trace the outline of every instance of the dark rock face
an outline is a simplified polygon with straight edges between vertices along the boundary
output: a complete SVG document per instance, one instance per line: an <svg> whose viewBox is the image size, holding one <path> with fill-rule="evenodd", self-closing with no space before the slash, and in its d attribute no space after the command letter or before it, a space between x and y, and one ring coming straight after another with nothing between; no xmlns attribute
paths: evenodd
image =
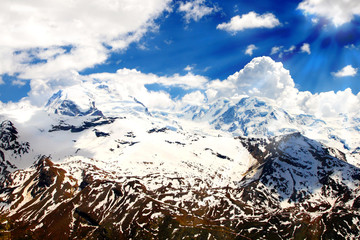
<svg viewBox="0 0 360 240"><path fill-rule="evenodd" d="M94 130L96 137L106 137L110 136L110 134L105 132L97 131L99 130L95 129Z"/></svg>
<svg viewBox="0 0 360 240"><path fill-rule="evenodd" d="M169 178L161 175L163 184L152 186L146 185L160 180L151 176L115 176L90 164L74 165L81 173L81 181L77 180L59 164L53 164L49 158L42 157L31 170L15 172L8 176L8 180L0 192L0 200L1 206L0 219L7 219L7 232L0 230L0 234L7 234L13 239L21 239L25 236L31 239L217 239L356 239L360 233L359 221L360 217L360 170L344 161L341 154L299 134L295 133L282 137L276 137L268 140L249 138L237 138L254 157L257 161L239 181L235 187L214 188L211 183L197 177L190 185L185 178Z"/></svg>
<svg viewBox="0 0 360 240"><path fill-rule="evenodd" d="M85 121L79 126L70 125L62 121L59 122L59 125L53 125L49 132L60 131L66 131L70 130L72 132L81 132L87 129L98 126L110 124L114 122L117 118L111 117L108 118L104 117L96 117L96 118L86 121Z"/></svg>
<svg viewBox="0 0 360 240"><path fill-rule="evenodd" d="M19 154L19 155L27 153L31 145L27 142L21 143L18 142L18 132L17 130L11 121L5 120L0 125L0 148L7 151L12 150L14 154Z"/></svg>
<svg viewBox="0 0 360 240"><path fill-rule="evenodd" d="M0 125L0 180L4 176L9 174L9 169L16 169L16 166L9 161L9 159L6 159L5 154L6 153L16 158L21 156L29 152L30 148L29 142L20 142L18 139L18 131L14 125L11 121L5 120Z"/></svg>
<svg viewBox="0 0 360 240"><path fill-rule="evenodd" d="M163 128L159 128L161 129L154 128L147 131L149 133L154 133L165 132L170 129L167 128L165 127Z"/></svg>
<svg viewBox="0 0 360 240"><path fill-rule="evenodd" d="M91 107L86 111L81 111L75 103L69 100L64 100L59 106L55 111L54 113L57 114L69 116L103 116L102 112L96 108L94 103L92 103Z"/></svg>
<svg viewBox="0 0 360 240"><path fill-rule="evenodd" d="M60 90L52 96L49 100L45 106L46 107L52 107L53 114L54 113L59 115L72 116L70 117L81 116L97 116L102 117L104 116L102 112L98 109L96 108L95 103L94 101L89 102L89 108L85 111L80 109L80 108L74 101L67 99L62 100L61 98L63 94L63 90Z"/></svg>

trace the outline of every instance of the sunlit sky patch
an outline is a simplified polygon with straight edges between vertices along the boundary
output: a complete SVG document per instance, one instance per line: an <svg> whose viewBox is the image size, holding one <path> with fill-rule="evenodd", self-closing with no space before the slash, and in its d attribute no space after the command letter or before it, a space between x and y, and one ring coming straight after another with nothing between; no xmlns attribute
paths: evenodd
<svg viewBox="0 0 360 240"><path fill-rule="evenodd" d="M119 0L115 1L89 1L79 0L76 5L71 1L44 1L5 0L0 2L0 30L2 34L0 58L0 102L18 101L40 87L36 84L42 80L42 89L54 90L68 84L65 79L76 74L85 75L104 72L115 73L119 68L135 69L145 74L155 74L159 76L185 75L189 73L207 78L210 82L218 79L222 81L241 69L255 57L268 56L289 70L297 89L314 93L343 90L350 88L355 95L360 91L360 84L358 70L360 63L360 2L356 0L351 1L337 0L326 1L294 0L284 1L280 0L244 1L187 0L183 1L149 0L146 6L139 0L131 2ZM182 96L190 91L177 86L172 87L154 83L147 86L150 91L166 91L174 98Z"/></svg>

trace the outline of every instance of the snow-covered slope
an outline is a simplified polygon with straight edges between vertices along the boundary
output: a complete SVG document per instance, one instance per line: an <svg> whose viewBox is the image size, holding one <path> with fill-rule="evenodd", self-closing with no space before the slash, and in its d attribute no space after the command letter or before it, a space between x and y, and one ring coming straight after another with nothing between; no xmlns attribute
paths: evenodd
<svg viewBox="0 0 360 240"><path fill-rule="evenodd" d="M193 120L203 121L205 119L209 121L217 129L232 132L239 135L249 136L272 136L297 131L292 127L295 120L288 113L283 110L276 108L257 98L251 98L247 97L240 100L238 103L234 104L225 99L218 100L218 101L211 105L207 109L201 108L192 108L187 111L187 115L191 114Z"/></svg>
<svg viewBox="0 0 360 240"><path fill-rule="evenodd" d="M312 239L353 238L359 235L360 205L359 137L358 120L343 118L327 122L309 115L298 115L290 114L264 99L244 98L235 103L223 98L206 106L190 106L182 113L172 112L160 114L147 108L145 104L130 96L121 96L118 91L99 82L78 87L69 87L54 94L43 108L23 109L32 114L25 120L19 121L17 110L2 115L0 146L1 160L0 215L1 236L18 239L26 235L33 239L51 238L74 239L152 239L160 236L171 239L177 236L181 238L230 239L240 238L261 239L283 239L308 237Z"/></svg>
<svg viewBox="0 0 360 240"><path fill-rule="evenodd" d="M47 158L41 158L32 168L14 172L1 189L2 209L13 232L11 237L18 238L25 234L35 238L62 236L66 238L132 238L136 239L180 236L194 238L201 236L219 239L231 239L243 236L256 239L309 237L313 239L324 238L354 238L359 235L360 199L359 191L360 181L360 170L341 159L345 156L297 133L271 139L232 138L224 142L229 149L238 149L238 154L225 156L218 152L227 150L214 143L223 141L225 137L201 138L195 141L197 151L189 160L183 143L166 143L175 146L164 151L149 143L152 150L146 147L132 148L141 143L123 143L129 152L123 151L125 156L120 155L117 159L98 160L81 157L72 157L56 164ZM150 129L149 134L159 135L154 138L160 141L165 135L169 139L165 129ZM202 145L214 147L202 151ZM189 144L195 139L188 139L184 144ZM133 139L133 134L129 133L128 137ZM147 151L136 154L141 149ZM240 158L245 162L237 162Z"/></svg>

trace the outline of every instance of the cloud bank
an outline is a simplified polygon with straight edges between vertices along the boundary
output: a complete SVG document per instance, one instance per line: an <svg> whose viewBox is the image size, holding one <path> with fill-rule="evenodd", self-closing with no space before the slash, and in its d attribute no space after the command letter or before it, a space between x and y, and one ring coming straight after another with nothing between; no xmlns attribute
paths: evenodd
<svg viewBox="0 0 360 240"><path fill-rule="evenodd" d="M110 51L120 51L126 49L129 44L138 40L148 31L157 28L154 20L169 8L170 0L149 0L145 1L139 0L106 0L102 1L90 0L54 0L50 1L42 0L25 1L1 0L0 5L0 31L3 35L0 39L0 74L17 75L21 79L52 79L66 78L67 73L73 71L79 71L105 62Z"/></svg>
<svg viewBox="0 0 360 240"><path fill-rule="evenodd" d="M143 103L152 110L181 112L187 105L200 105L213 102L221 98L227 98L235 103L245 96L265 98L269 101L291 113L302 114L310 114L323 119L336 117L340 114L346 114L350 116L359 116L360 92L356 95L349 89L336 92L331 91L313 94L306 91L299 91L296 87L289 71L283 67L282 63L276 62L268 56L254 58L242 69L223 80L212 80L200 75L195 75L190 72L184 75L175 74L171 76L160 76L153 74L146 74L134 69L120 69L115 73L99 73L88 75L80 75L75 72L69 77L69 85L64 88L82 87L89 88L94 88L104 85L108 91L120 101L134 97ZM50 95L61 88L61 82L57 85L55 80L50 84L46 81L41 79L31 80L31 90L28 98L24 98L18 105L25 104L45 104ZM175 97L170 94L171 89L182 89L185 94ZM154 90L149 90L148 85L155 84L160 87ZM7 109L7 104L2 104L3 109ZM14 108L14 103L8 105Z"/></svg>
<svg viewBox="0 0 360 240"><path fill-rule="evenodd" d="M254 58L242 69L223 80L211 80L199 75L188 73L186 75L158 76L154 74L144 74L137 70L123 69L118 70L115 74L111 73L93 74L85 77L92 81L98 80L116 88L122 95L124 99L130 95L135 97L154 110L180 111L187 105L198 105L206 103L211 103L220 98L227 98L235 102L246 96L265 98L282 108L291 113L302 114L310 114L320 118L330 118L339 116L339 114L356 115L360 114L358 107L360 104L360 93L355 96L349 88L342 91L334 92L332 91L313 94L306 91L299 91L296 87L294 82L288 70L284 68L282 63L276 62L268 56ZM188 93L183 96L184 97L173 99L169 93L163 90L151 91L145 87L149 84L157 84L171 88L175 87L185 89Z"/></svg>

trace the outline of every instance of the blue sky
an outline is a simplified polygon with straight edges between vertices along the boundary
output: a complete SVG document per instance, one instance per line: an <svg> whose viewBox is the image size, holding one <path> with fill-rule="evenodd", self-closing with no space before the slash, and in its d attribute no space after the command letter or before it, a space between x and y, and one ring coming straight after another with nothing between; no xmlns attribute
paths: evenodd
<svg viewBox="0 0 360 240"><path fill-rule="evenodd" d="M340 0L322 1L317 5L311 5L313 1L282 1L278 0L246 1L207 1L203 0L185 1L166 1L154 0L154 4L143 10L144 19L132 27L133 18L129 17L124 19L110 18L104 20L104 26L113 24L109 30L126 28L109 36L94 24L85 19L81 29L85 28L84 32L72 38L63 33L53 32L44 27L45 40L36 38L37 32L33 32L31 42L17 41L10 42L13 33L11 25L1 27L3 35L9 35L9 42L0 42L9 53L0 56L5 62L8 56L15 58L6 67L0 65L1 78L0 93L0 101L5 102L11 101L15 102L28 95L32 88L37 88L36 81L41 78L52 87L61 78L66 78L66 73L75 71L82 75L106 72L114 73L119 69L125 68L134 69L146 74L155 74L159 76L185 75L189 72L206 77L210 81L218 79L223 80L241 69L255 57L270 56L274 61L279 62L289 71L297 89L314 93L343 90L350 88L355 95L360 91L360 84L358 70L360 63L360 30L359 3L351 0L352 6ZM231 19L237 16L244 19L252 12L265 21L256 25L252 24L242 29L230 28ZM72 48L77 50L83 48L74 62L74 66L58 67L47 67L46 64L72 52ZM42 30L43 19L31 25L19 18L11 21L24 26L19 31ZM182 88L166 88L153 84L148 89L168 91L173 96L181 94ZM32 11L41 11L45 1L35 0ZM54 25L62 26L63 16L53 19ZM98 42L93 44L89 39L100 36ZM220 24L227 24L228 28L220 28ZM114 42L122 37L124 42ZM84 63L80 64L81 56L85 59ZM301 2L309 4L301 8ZM335 16L332 11L342 13ZM272 19L273 25L266 25ZM19 0L18 4L27 4ZM3 11L7 11L7 7L2 7ZM164 4L158 8L153 6Z"/></svg>

